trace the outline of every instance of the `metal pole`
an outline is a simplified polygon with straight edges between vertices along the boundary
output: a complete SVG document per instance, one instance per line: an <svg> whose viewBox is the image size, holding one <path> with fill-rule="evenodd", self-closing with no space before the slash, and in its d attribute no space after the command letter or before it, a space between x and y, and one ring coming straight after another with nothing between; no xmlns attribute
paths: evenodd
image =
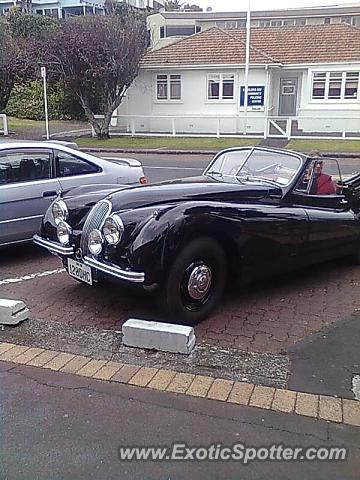
<svg viewBox="0 0 360 480"><path fill-rule="evenodd" d="M246 25L246 54L245 67L244 90L244 117L245 115L244 122L244 135L248 134L247 133L247 123L248 117L247 119L248 109L248 92L249 74L250 52L250 36L251 24L250 26L251 18L251 0L248 0L247 16Z"/></svg>
<svg viewBox="0 0 360 480"><path fill-rule="evenodd" d="M46 135L46 139L49 140L50 138L49 130L48 111L47 94L46 75L46 67L41 67L41 75L43 79L43 83L44 101L45 119Z"/></svg>

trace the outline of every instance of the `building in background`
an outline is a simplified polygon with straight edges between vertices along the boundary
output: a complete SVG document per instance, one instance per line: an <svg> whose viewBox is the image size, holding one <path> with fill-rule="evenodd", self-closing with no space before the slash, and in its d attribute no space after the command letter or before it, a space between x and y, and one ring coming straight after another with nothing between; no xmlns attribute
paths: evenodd
<svg viewBox="0 0 360 480"><path fill-rule="evenodd" d="M65 18L69 16L92 14L104 14L104 8L105 0L32 0L32 8L33 12L41 15L52 16L56 18ZM126 3L136 8L149 10L150 11L157 11L162 8L163 8L164 0L119 0L120 3ZM3 15L10 11L12 7L17 6L21 8L21 2L18 0L8 1L10 0L0 0L0 15Z"/></svg>
<svg viewBox="0 0 360 480"><path fill-rule="evenodd" d="M279 27L254 27L251 31L250 66L247 114L244 105L246 31L242 29L224 29L214 27L165 47L149 51L144 60L139 75L129 90L118 112L118 128L128 132L160 134L207 135L236 135L247 134L257 136L295 136L310 135L360 138L360 29L346 23L335 24Z"/></svg>
<svg viewBox="0 0 360 480"><path fill-rule="evenodd" d="M236 12L170 12L162 11L148 17L148 23L151 34L151 43L153 48L159 48L180 39L213 27L218 27L224 29L244 29L246 25L246 11ZM251 11L251 27L282 27L335 24L344 23L360 27L360 1L349 4L336 6L287 9L283 10Z"/></svg>

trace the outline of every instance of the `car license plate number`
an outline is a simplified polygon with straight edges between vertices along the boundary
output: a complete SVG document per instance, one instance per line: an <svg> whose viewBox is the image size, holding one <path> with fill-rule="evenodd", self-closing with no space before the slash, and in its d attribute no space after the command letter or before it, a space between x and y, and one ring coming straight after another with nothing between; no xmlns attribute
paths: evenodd
<svg viewBox="0 0 360 480"><path fill-rule="evenodd" d="M68 273L75 278L88 284L91 285L93 284L92 277L92 272L90 267L72 259L68 259Z"/></svg>

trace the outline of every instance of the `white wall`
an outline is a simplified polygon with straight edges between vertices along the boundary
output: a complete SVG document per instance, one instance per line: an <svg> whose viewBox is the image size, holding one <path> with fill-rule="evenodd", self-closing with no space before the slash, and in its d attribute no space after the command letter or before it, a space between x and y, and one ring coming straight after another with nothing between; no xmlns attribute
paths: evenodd
<svg viewBox="0 0 360 480"><path fill-rule="evenodd" d="M140 115L192 116L200 118L185 118L176 120L176 130L189 133L216 133L218 123L217 118L224 115L234 117L243 114L244 109L240 107L240 85L244 85L244 71L237 69L221 69L214 68L205 70L172 70L166 69L156 72L143 70L130 89L119 110L119 114ZM207 99L207 73L235 73L235 82L234 86L235 96L234 100L215 101ZM156 77L158 73L167 73L182 74L182 99L178 101L157 101L156 96ZM172 132L172 122L168 119L136 119L136 131L149 131ZM265 111L261 112L249 112L248 133L260 133L263 131ZM235 134L243 131L243 120L234 118L220 119L221 125L221 131ZM249 79L249 85L266 85L266 73L264 67L251 71ZM204 119L203 116L214 116L210 119Z"/></svg>
<svg viewBox="0 0 360 480"><path fill-rule="evenodd" d="M312 76L314 71L322 72L329 71L333 72L338 71L356 71L360 72L360 62L357 64L347 64L337 65L325 64L310 68L303 74L303 86L301 100L298 113L300 117L316 117L312 119L299 119L299 128L301 128L306 132L314 132L329 133L340 132L344 129L355 133L360 133L360 79L359 84L358 98L353 100L312 100L311 96L312 92ZM342 117L351 117L349 118L340 118Z"/></svg>
<svg viewBox="0 0 360 480"><path fill-rule="evenodd" d="M216 134L218 126L218 118L222 116L233 117L220 119L220 132L231 134L244 133L244 119L238 117L244 114L244 109L240 107L240 86L244 84L244 69L236 68L213 68L205 70L185 69L164 69L158 71L142 70L139 76L129 90L118 112L121 115L140 115L135 121L136 131L166 133L172 133L173 126L170 118L158 119L150 119L145 116L186 116L186 118L176 119L176 132L204 134ZM357 100L339 101L315 101L311 100L312 74L314 68L290 69L270 67L269 71L270 81L268 115L278 116L280 78L298 77L297 113L299 129L306 133L331 133L344 131L360 132L360 90ZM216 101L207 99L207 73L235 73L235 98L231 100ZM158 73L167 74L180 74L182 78L182 99L178 101L158 101L156 97L156 77ZM267 112L265 107L263 111L252 111L248 112L247 133L260 135L264 132L265 117ZM267 73L264 67L250 69L249 86L266 86ZM320 65L315 68L319 71L351 70L360 71L360 63L351 67L344 65ZM129 130L129 120L122 120L121 125ZM267 92L265 87L265 105L267 97ZM343 116L352 117L344 120Z"/></svg>

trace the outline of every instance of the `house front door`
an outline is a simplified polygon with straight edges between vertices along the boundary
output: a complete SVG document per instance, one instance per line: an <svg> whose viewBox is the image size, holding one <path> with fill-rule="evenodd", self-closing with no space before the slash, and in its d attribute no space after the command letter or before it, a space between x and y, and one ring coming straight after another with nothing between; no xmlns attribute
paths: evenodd
<svg viewBox="0 0 360 480"><path fill-rule="evenodd" d="M297 97L298 83L298 78L280 78L279 105L279 116L296 116Z"/></svg>

